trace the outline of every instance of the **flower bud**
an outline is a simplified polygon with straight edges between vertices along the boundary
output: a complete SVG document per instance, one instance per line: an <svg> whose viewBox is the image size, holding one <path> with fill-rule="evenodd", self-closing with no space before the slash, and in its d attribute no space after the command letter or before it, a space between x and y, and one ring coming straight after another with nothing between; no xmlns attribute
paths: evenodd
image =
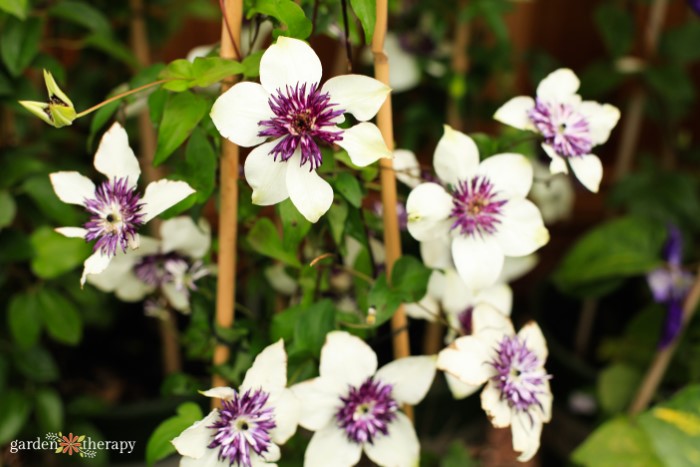
<svg viewBox="0 0 700 467"><path fill-rule="evenodd" d="M44 69L44 77L49 98L47 102L25 101L18 102L32 113L50 125L59 128L72 124L77 115L72 102L63 91L59 88L50 72Z"/></svg>

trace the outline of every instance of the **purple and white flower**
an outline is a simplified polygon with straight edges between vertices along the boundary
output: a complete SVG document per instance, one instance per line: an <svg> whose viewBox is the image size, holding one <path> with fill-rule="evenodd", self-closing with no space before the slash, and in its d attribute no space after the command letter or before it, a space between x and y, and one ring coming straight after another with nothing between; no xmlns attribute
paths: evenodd
<svg viewBox="0 0 700 467"><path fill-rule="evenodd" d="M667 262L666 267L659 268L647 274L647 281L656 302L667 306L667 313L663 331L659 343L660 348L666 347L678 334L682 328L683 314L683 304L694 280L694 275L682 269L682 234L676 226L670 226L668 230L668 238L665 246L664 257Z"/></svg>
<svg viewBox="0 0 700 467"><path fill-rule="evenodd" d="M295 433L300 413L299 401L287 387L287 357L282 340L264 349L256 358L252 366L247 372L241 387L237 390L227 387L219 387L203 392L205 396L222 399L221 408L212 410L204 419L193 424L171 442L182 456L180 467L206 466L211 467L251 467L274 466L280 455L279 445L283 444Z"/></svg>
<svg viewBox="0 0 700 467"><path fill-rule="evenodd" d="M238 83L217 99L211 111L211 118L222 136L243 147L257 146L247 157L244 165L245 177L253 189L252 202L259 205L272 205L289 198L306 219L314 223L330 208L333 198L332 187L315 172L322 163L322 155L319 144L338 145L347 151L352 163L358 166L366 166L382 158L391 158L391 152L387 147L378 128L367 121L374 117L390 91L386 85L370 77L359 75L345 75L332 78L319 87L322 74L321 62L310 46L302 41L282 36L262 56L260 64L260 84L249 82ZM338 127L344 120L344 113L351 113L360 123L348 129Z"/></svg>
<svg viewBox="0 0 700 467"><path fill-rule="evenodd" d="M450 374L475 391L485 383L481 396L481 405L489 416L494 427L501 428L511 426L514 450L521 453L518 459L523 462L532 458L539 448L542 425L551 420L552 396L549 384L550 375L545 372L544 365L548 353L546 343L539 327L533 322L527 323L516 336L509 319L489 305L481 304L476 307L472 316L473 334L456 339L450 346L440 352L437 364L438 368Z"/></svg>
<svg viewBox="0 0 700 467"><path fill-rule="evenodd" d="M119 250L126 252L127 248L136 249L140 244L138 232L142 226L162 212L181 201L195 191L186 183L181 181L162 180L153 182L147 186L142 196L137 190L137 183L141 172L137 159L129 146L127 132L116 122L103 136L94 159L94 165L97 171L105 175L108 179L97 187L90 179L74 171L53 172L50 176L53 189L62 202L84 206L91 217L83 227L65 227L54 229L59 233L68 237L83 238L89 242L94 240L93 253L84 263L84 269L81 279L81 286L85 283L87 276L104 271Z"/></svg>
<svg viewBox="0 0 700 467"><path fill-rule="evenodd" d="M550 169L551 174L568 173L567 161L578 180L590 191L597 192L603 175L603 168L600 159L590 151L596 146L605 143L620 117L619 109L609 104L602 104L592 101L582 101L581 96L576 93L581 83L572 70L563 68L553 72L543 79L538 86L536 99L526 96L515 97L499 108L493 116L496 120L519 129L533 131L542 135L544 139L542 146L547 155L551 158Z"/></svg>
<svg viewBox="0 0 700 467"><path fill-rule="evenodd" d="M501 272L505 257L522 257L530 254L548 242L549 234L543 223L540 212L534 204L525 198L532 184L533 172L532 165L524 156L517 154L501 154L493 156L479 163L478 149L470 137L445 125L445 133L439 142L434 155L434 166L438 177L449 189L435 183L424 183L412 190L407 199L408 229L412 236L423 243L449 239L453 262L463 281L473 289L482 289L495 283Z"/></svg>
<svg viewBox="0 0 700 467"><path fill-rule="evenodd" d="M119 251L105 270L98 274L88 276L87 282L106 292L114 292L119 299L128 302L138 302L156 290L160 290L174 309L183 312L189 312L190 308L189 298L191 292L197 289L196 282L203 277L211 274L211 269L203 264L202 259L209 250L211 242L210 226L203 218L197 226L190 217L183 216L163 221L160 230L161 241L141 235L139 250L129 250L125 253Z"/></svg>
<svg viewBox="0 0 700 467"><path fill-rule="evenodd" d="M435 372L435 357L429 356L409 357L396 360L377 370L377 357L373 350L362 340L345 332L337 331L328 334L321 353L320 376L292 387L302 404L301 426L315 432L306 450L304 462L304 467L348 467L359 463L363 451L376 465L396 467L412 467L418 464L420 447L413 425L400 410L402 404L415 405L424 398L432 382Z"/></svg>

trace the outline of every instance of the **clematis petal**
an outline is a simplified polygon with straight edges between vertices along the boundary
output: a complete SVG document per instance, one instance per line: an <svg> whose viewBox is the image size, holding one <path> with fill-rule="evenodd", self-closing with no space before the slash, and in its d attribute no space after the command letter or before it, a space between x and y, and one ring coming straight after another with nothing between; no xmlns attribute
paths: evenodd
<svg viewBox="0 0 700 467"><path fill-rule="evenodd" d="M200 219L199 223L195 224L191 217L185 216L180 216L163 222L160 229L162 241L162 249L164 253L177 251L191 258L198 259L202 258L209 250L211 241L211 230L208 222L204 219Z"/></svg>
<svg viewBox="0 0 700 467"><path fill-rule="evenodd" d="M207 397L220 399L225 400L230 400L234 398L236 394L236 392L233 388L220 386L222 387L215 387L205 391L200 391L201 394Z"/></svg>
<svg viewBox="0 0 700 467"><path fill-rule="evenodd" d="M492 306L500 312L508 317L511 313L513 293L511 288L507 284L502 283L480 290L476 295L475 302L480 303L487 303Z"/></svg>
<svg viewBox="0 0 700 467"><path fill-rule="evenodd" d="M518 257L509 257L505 259L503 269L498 282L503 282L508 283L518 279L532 270L537 264L539 260L538 256L535 254Z"/></svg>
<svg viewBox="0 0 700 467"><path fill-rule="evenodd" d="M486 412L493 426L497 428L503 428L510 425L512 417L512 412L507 400L507 399L501 397L501 393L493 380L489 380L480 396L482 409Z"/></svg>
<svg viewBox="0 0 700 467"><path fill-rule="evenodd" d="M510 198L522 198L526 197L532 185L533 177L533 170L532 163L525 157L519 154L509 153L505 153L492 156L480 163L478 173L488 178L494 185L495 190L501 195Z"/></svg>
<svg viewBox="0 0 700 467"><path fill-rule="evenodd" d="M315 432L310 441L305 452L304 463L304 467L348 467L353 466L359 462L362 454L362 446L349 441L344 431L333 424L330 424L325 427Z"/></svg>
<svg viewBox="0 0 700 467"><path fill-rule="evenodd" d="M115 178L128 178L129 186L135 187L141 172L138 161L133 151L129 145L128 136L124 128L118 123L114 123L107 132L103 135L94 158L94 165L97 171L105 175L111 180Z"/></svg>
<svg viewBox="0 0 700 467"><path fill-rule="evenodd" d="M133 276L132 270L139 257L133 253L133 249L125 253L120 250L117 250L117 254L112 260L107 268L101 273L88 276L87 282L105 292L112 292L119 288L129 275Z"/></svg>
<svg viewBox="0 0 700 467"><path fill-rule="evenodd" d="M514 450L521 453L518 457L519 462L526 462L533 458L540 446L540 440L542 428L542 421L536 417L532 417L526 412L518 412L514 414L511 425L513 445Z"/></svg>
<svg viewBox="0 0 700 467"><path fill-rule="evenodd" d="M283 389L275 399L270 404L274 406L275 412L275 419L276 427L271 433L271 437L274 442L278 444L283 444L295 433L298 425L301 414L301 405L299 400L290 389Z"/></svg>
<svg viewBox="0 0 700 467"><path fill-rule="evenodd" d="M502 214L501 223L494 237L505 256L523 256L531 254L549 241L549 233L543 222L539 209L531 201L524 199L512 199L502 207Z"/></svg>
<svg viewBox="0 0 700 467"><path fill-rule="evenodd" d="M99 249L84 261L84 269L80 280L81 288L83 287L87 279L88 275L98 274L104 271L110 263L112 258L107 255L103 255Z"/></svg>
<svg viewBox="0 0 700 467"><path fill-rule="evenodd" d="M396 418L389 426L389 435L384 436L380 436L374 439L372 443L364 443L364 449L366 454L373 462L380 466L404 466L408 467L417 466L419 462L420 445L413 425L406 415L401 412L396 412Z"/></svg>
<svg viewBox="0 0 700 467"><path fill-rule="evenodd" d="M551 158L549 169L551 174L557 174L559 173L568 174L568 168L566 164L566 160L555 152L553 148L549 145L544 143L541 146L544 150L547 155Z"/></svg>
<svg viewBox="0 0 700 467"><path fill-rule="evenodd" d="M494 115L494 119L510 126L523 130L534 130L534 126L530 120L529 113L535 106L535 100L528 96L520 96L511 99L499 108Z"/></svg>
<svg viewBox="0 0 700 467"><path fill-rule="evenodd" d="M471 385L463 382L449 373L444 373L447 384L450 391L454 399L460 400L465 398L473 394L481 388L482 384L476 385Z"/></svg>
<svg viewBox="0 0 700 467"><path fill-rule="evenodd" d="M144 223L148 222L164 211L178 203L190 195L195 192L186 182L167 180L166 179L150 183L146 188L142 199L143 205L142 211L144 215L143 220Z"/></svg>
<svg viewBox="0 0 700 467"><path fill-rule="evenodd" d="M319 373L324 380L329 378L336 383L343 386L360 386L365 380L376 372L377 366L377 358L375 352L361 339L346 332L334 331L326 335L326 341L321 352Z"/></svg>
<svg viewBox="0 0 700 467"><path fill-rule="evenodd" d="M466 285L455 269L451 268L446 270L444 274L445 280L445 292L442 298L442 302L444 311L449 314L458 314L464 311L469 307L474 305L475 299L474 291Z"/></svg>
<svg viewBox="0 0 700 467"><path fill-rule="evenodd" d="M162 290L163 294L168 301L168 302L174 309L183 313L189 313L190 310L189 295L184 288L178 288L173 282L169 282L162 285Z"/></svg>
<svg viewBox="0 0 700 467"><path fill-rule="evenodd" d="M480 289L494 284L498 278L502 268L504 259L504 255L498 243L495 239L489 237L485 238L458 237L453 239L452 244L452 255L456 268L464 283L469 287L473 289Z"/></svg>
<svg viewBox="0 0 700 467"><path fill-rule="evenodd" d="M63 171L50 174L50 178L54 191L60 200L66 203L80 205L84 205L85 200L94 198L96 188L93 182L88 178L75 171Z"/></svg>
<svg viewBox="0 0 700 467"><path fill-rule="evenodd" d="M252 199L253 204L260 205L271 205L276 204L288 198L289 196L286 182L287 170L293 158L286 162L276 161L270 153L279 140L268 143L262 144L250 152L245 161L244 170L246 180L253 190Z"/></svg>
<svg viewBox="0 0 700 467"><path fill-rule="evenodd" d="M329 183L319 176L315 170L311 170L306 166L300 166L301 157L299 148L287 162L286 184L289 192L289 196L293 204L308 221L314 223L318 221L320 217L330 209L333 201L333 190Z"/></svg>
<svg viewBox="0 0 700 467"><path fill-rule="evenodd" d="M327 80L320 91L330 93L330 102L337 104L339 108L351 114L358 120L363 122L369 120L375 116L381 106L385 101L391 90L387 85L373 78L363 75L350 74L333 77Z"/></svg>
<svg viewBox="0 0 700 467"><path fill-rule="evenodd" d="M595 145L603 144L607 141L613 128L616 126L620 118L620 112L618 108L609 104L602 104L592 101L584 101L578 106L578 110L586 117L589 126L591 139Z"/></svg>
<svg viewBox="0 0 700 467"><path fill-rule="evenodd" d="M410 234L419 241L435 240L447 236L451 225L449 218L452 208L452 197L440 185L433 183L424 183L412 190L407 199L406 207L408 219L407 227Z"/></svg>
<svg viewBox="0 0 700 467"><path fill-rule="evenodd" d="M286 86L294 87L306 83L307 87L313 84L319 83L322 75L322 65L317 55L309 45L301 40L280 36L275 43L266 50L260 61L260 82L267 92L271 94L280 89L285 90Z"/></svg>
<svg viewBox="0 0 700 467"><path fill-rule="evenodd" d="M435 321L439 315L439 309L440 311L439 303L432 297L427 295L417 302L404 304L404 310L409 317L415 319L421 319L429 321Z"/></svg>
<svg viewBox="0 0 700 467"><path fill-rule="evenodd" d="M179 467L230 467L228 464L218 458L219 452L217 449L206 449L202 456L196 459L188 456L183 456L180 461ZM251 461L255 458L251 455Z"/></svg>
<svg viewBox="0 0 700 467"><path fill-rule="evenodd" d="M185 430L178 436L171 441L179 454L196 459L202 458L208 450L207 446L210 442L212 430L207 427L215 423L218 418L218 410L214 409L202 420L196 422Z"/></svg>
<svg viewBox="0 0 700 467"><path fill-rule="evenodd" d="M305 428L313 431L317 431L330 424L333 420L341 404L340 397L340 392L347 390L347 387L341 384L335 384L335 382L326 378L318 377L295 385L290 388L300 402L301 408L301 412L299 420L299 424Z"/></svg>
<svg viewBox="0 0 700 467"><path fill-rule="evenodd" d="M216 99L210 113L212 121L221 135L239 146L248 147L254 146L262 143L266 140L266 136L259 136L259 121L271 119L274 115L268 102L269 94L260 84L249 82L242 82L236 84Z"/></svg>
<svg viewBox="0 0 700 467"><path fill-rule="evenodd" d="M284 341L281 339L275 343L268 346L256 356L253 364L247 372L241 386L241 391L264 389L271 393L278 392L285 388L287 379L287 357L284 346Z"/></svg>
<svg viewBox="0 0 700 467"><path fill-rule="evenodd" d="M533 320L522 327L518 333L518 337L527 345L528 349L532 351L538 358L540 360L540 364L543 365L547 358L548 354L546 341L539 326Z"/></svg>
<svg viewBox="0 0 700 467"><path fill-rule="evenodd" d="M437 368L452 375L462 382L472 385L482 385L493 375L494 371L492 367L488 364L490 352L483 342L474 336L464 336L459 338L450 346L442 350L438 355Z"/></svg>
<svg viewBox="0 0 700 467"><path fill-rule="evenodd" d="M451 255L451 239L445 235L445 236L431 240L420 242L421 257L425 265L430 268L437 269L443 269L454 268Z"/></svg>
<svg viewBox="0 0 700 467"><path fill-rule="evenodd" d="M123 276L114 291L115 295L121 300L127 302L137 302L142 300L150 293L154 292L154 287L146 284L130 272ZM88 276L88 283L96 285L91 279L103 276L110 268L108 267L102 274ZM114 264L114 259L110 265Z"/></svg>
<svg viewBox="0 0 700 467"><path fill-rule="evenodd" d="M471 138L464 133L454 130L449 125L444 125L444 133L439 141L434 154L433 162L436 173L442 182L447 184L456 185L458 181L471 178L476 172L479 165L479 155L477 146Z"/></svg>
<svg viewBox="0 0 700 467"><path fill-rule="evenodd" d="M54 231L69 238L82 238L84 239L87 234L87 230L83 228L75 227L60 227L54 229Z"/></svg>
<svg viewBox="0 0 700 467"><path fill-rule="evenodd" d="M411 188L416 188L421 182L421 170L417 159L414 153L410 150L398 149L393 151L393 167L397 179L406 185Z"/></svg>
<svg viewBox="0 0 700 467"><path fill-rule="evenodd" d="M571 103L581 83L573 71L567 68L562 68L551 73L540 82L537 89L537 97L547 102L566 103Z"/></svg>
<svg viewBox="0 0 700 467"><path fill-rule="evenodd" d="M415 356L401 358L391 362L379 369L376 374L376 379L393 385L392 392L392 397L400 404L416 405L424 398L431 386L436 372L436 356Z"/></svg>
<svg viewBox="0 0 700 467"><path fill-rule="evenodd" d="M504 313L487 303L482 302L475 306L472 317L473 335L481 341L485 347L491 350L495 349L498 343L506 336L512 336L514 333L514 329L510 320Z"/></svg>
<svg viewBox="0 0 700 467"><path fill-rule="evenodd" d="M362 122L344 131L342 135L342 140L337 141L336 144L346 150L353 164L359 167L364 167L373 163L382 158L390 159L394 156L385 143L380 131L374 123Z"/></svg>
<svg viewBox="0 0 700 467"><path fill-rule="evenodd" d="M599 158L594 155L590 154L577 157L572 157L568 159L572 170L579 181L591 192L597 193L603 176L603 167Z"/></svg>

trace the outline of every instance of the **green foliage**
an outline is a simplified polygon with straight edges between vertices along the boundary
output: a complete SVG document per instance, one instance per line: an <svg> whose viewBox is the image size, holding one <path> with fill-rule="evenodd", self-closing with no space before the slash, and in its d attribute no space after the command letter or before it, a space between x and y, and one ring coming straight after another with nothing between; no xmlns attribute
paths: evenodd
<svg viewBox="0 0 700 467"><path fill-rule="evenodd" d="M216 57L199 57L193 62L183 59L179 59L172 62L160 73L159 78L169 80L169 81L163 84L163 88L171 91L181 92L194 87L205 87L220 81L225 78L245 72L245 66L239 62L232 60Z"/></svg>
<svg viewBox="0 0 700 467"><path fill-rule="evenodd" d="M250 18L256 13L269 16L274 18L286 26L286 30L282 29L274 29L273 36L285 35L300 39L305 39L310 35L312 27L311 22L305 15L301 7L292 0L253 0L250 8L247 13L247 17Z"/></svg>
<svg viewBox="0 0 700 467"><path fill-rule="evenodd" d="M679 63L687 63L696 61L700 59L700 50L693 45L700 43L700 22L696 21L689 21L683 25L667 30L661 39L660 46L660 55L669 60Z"/></svg>
<svg viewBox="0 0 700 467"><path fill-rule="evenodd" d="M41 331L41 324L40 305L34 292L25 292L13 296L8 307L8 326L14 340L20 348L28 349L34 346L38 341Z"/></svg>
<svg viewBox="0 0 700 467"><path fill-rule="evenodd" d="M199 406L192 402L186 402L178 407L176 415L165 420L159 424L148 440L146 448L146 461L149 466L162 459L174 453L176 448L170 442L193 424L203 418L202 412Z"/></svg>
<svg viewBox="0 0 700 467"><path fill-rule="evenodd" d="M594 18L600 34L607 49L611 56L618 57L628 54L634 42L634 20L628 11L624 11L620 5L608 3L602 3L595 9Z"/></svg>
<svg viewBox="0 0 700 467"><path fill-rule="evenodd" d="M27 421L31 410L31 406L27 397L19 391L14 389L7 391L0 392L0 444L4 444L15 438Z"/></svg>
<svg viewBox="0 0 700 467"><path fill-rule="evenodd" d="M578 464L587 467L617 467L623 465L631 467L660 467L664 465L654 452L649 438L643 429L635 423L624 417L620 417L607 422L600 427L580 446L574 451L572 459Z"/></svg>
<svg viewBox="0 0 700 467"><path fill-rule="evenodd" d="M354 208L361 208L364 193L359 181L352 175L346 172L340 172L335 179L335 188Z"/></svg>
<svg viewBox="0 0 700 467"><path fill-rule="evenodd" d="M0 0L0 9L10 14L15 16L21 20L23 20L26 18L28 6L28 0Z"/></svg>
<svg viewBox="0 0 700 467"><path fill-rule="evenodd" d="M187 145L185 152L185 166L184 179L196 191L195 195L198 203L205 203L212 195L216 186L216 179L218 158L216 153L203 132L200 128L195 128L192 133Z"/></svg>
<svg viewBox="0 0 700 467"><path fill-rule="evenodd" d="M283 246L286 251L296 251L300 243L304 239L311 229L312 225L294 206L290 199L288 199L277 205L280 218L282 224Z"/></svg>
<svg viewBox="0 0 700 467"><path fill-rule="evenodd" d="M422 262L410 256L402 256L394 265L391 277L391 284L387 280L386 274L382 273L377 279L370 290L368 300L370 306L376 308L376 317L375 326L379 326L391 318L398 307L403 303L411 303L419 301L426 293L427 285L431 272Z"/></svg>
<svg viewBox="0 0 700 467"><path fill-rule="evenodd" d="M462 442L458 441L453 441L448 448L447 452L440 463L440 467L474 467L479 466L477 462L472 456Z"/></svg>
<svg viewBox="0 0 700 467"><path fill-rule="evenodd" d="M88 3L80 1L64 0L53 5L48 9L48 13L52 16L69 21L84 27L94 33L106 36L111 35L111 26L109 21L101 11Z"/></svg>
<svg viewBox="0 0 700 467"><path fill-rule="evenodd" d="M55 232L47 227L41 227L32 233L30 240L34 253L31 263L32 270L38 277L48 279L58 277L67 272L72 270L84 262L91 253L91 248L83 239L75 238L68 238Z"/></svg>
<svg viewBox="0 0 700 467"><path fill-rule="evenodd" d="M350 0L350 4L355 14L361 22L364 31L365 41L368 45L372 43L376 20L376 0Z"/></svg>
<svg viewBox="0 0 700 467"><path fill-rule="evenodd" d="M16 204L13 198L8 191L0 190L0 230L5 227L11 224L15 216L16 212Z"/></svg>
<svg viewBox="0 0 700 467"><path fill-rule="evenodd" d="M285 249L279 232L277 228L269 218L259 218L246 237L248 243L254 250L263 255L281 261L286 264L295 267L301 267L301 264L297 256L296 252Z"/></svg>
<svg viewBox="0 0 700 467"><path fill-rule="evenodd" d="M34 396L34 404L36 408L36 414L39 424L40 429L45 432L56 432L64 429L64 410L63 403L60 396L57 391L48 387L44 387L37 390Z"/></svg>
<svg viewBox="0 0 700 467"><path fill-rule="evenodd" d="M21 21L14 18L8 18L5 22L0 33L0 54L3 62L12 76L17 77L23 73L38 53L41 36L42 22L36 18L30 18L25 21Z"/></svg>
<svg viewBox="0 0 700 467"><path fill-rule="evenodd" d="M210 101L200 96L187 91L172 95L166 101L158 131L158 140L156 152L154 156L154 165L159 165L166 161L173 153L187 138L200 121L207 113L210 108Z"/></svg>
<svg viewBox="0 0 700 467"><path fill-rule="evenodd" d="M53 339L59 342L70 345L75 345L80 342L82 335L82 320L74 304L56 291L48 288L42 288L37 295L41 317L47 332Z"/></svg>
<svg viewBox="0 0 700 467"><path fill-rule="evenodd" d="M642 379L642 374L637 368L619 362L608 367L600 373L598 380L597 392L601 406L607 413L618 413L623 411L629 404L637 389Z"/></svg>

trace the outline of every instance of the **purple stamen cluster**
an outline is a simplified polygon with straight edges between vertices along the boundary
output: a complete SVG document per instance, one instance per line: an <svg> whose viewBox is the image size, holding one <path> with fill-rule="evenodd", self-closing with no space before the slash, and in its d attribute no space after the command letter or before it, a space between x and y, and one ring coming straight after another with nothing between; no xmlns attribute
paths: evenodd
<svg viewBox="0 0 700 467"><path fill-rule="evenodd" d="M336 414L336 418L340 428L345 430L348 440L360 444L367 442L371 444L378 435L388 435L388 424L395 419L399 404L392 397L393 385L384 383L370 377L358 387L350 387L348 395L340 398L343 404Z"/></svg>
<svg viewBox="0 0 700 467"><path fill-rule="evenodd" d="M495 233L500 220L502 206L507 203L507 200L499 200L493 185L486 177L477 176L468 181L459 181L453 192L453 207L450 215L454 220L451 229L459 229L461 234L473 236L477 234L481 236Z"/></svg>
<svg viewBox="0 0 700 467"><path fill-rule="evenodd" d="M319 167L322 162L321 152L315 140L315 138L329 145L342 140L342 131L334 130L338 117L343 116L344 110L337 108L337 104L330 102L330 94L319 92L317 83L307 86L307 82L293 87L287 85L285 90L279 89L270 98L268 102L272 111L276 115L272 119L260 121L259 125L264 128L257 135L275 138L282 138L270 153L274 156L274 160L286 161L291 158L297 148L301 149L301 167L308 162L310 171Z"/></svg>
<svg viewBox="0 0 700 467"><path fill-rule="evenodd" d="M251 467L251 451L260 456L267 452L271 443L270 431L276 427L274 416L274 408L265 406L269 397L269 393L259 390L254 391L248 390L242 394L236 393L231 400L222 400L222 405L219 411L219 419L212 425L208 427L217 430L208 448L219 448L218 460L227 461L230 466L245 467Z"/></svg>
<svg viewBox="0 0 700 467"><path fill-rule="evenodd" d="M181 266L188 268L189 264L184 257L174 252L168 253L158 253L141 257L139 261L133 266L133 272L141 281L150 286L158 287L165 283L172 282L174 278L170 271L172 270L175 265Z"/></svg>
<svg viewBox="0 0 700 467"><path fill-rule="evenodd" d="M529 113L529 117L537 129L543 136L546 143L553 147L555 152L560 156L573 157L589 154L593 146L589 124L586 117L569 104L559 103L550 104L538 99L535 106Z"/></svg>
<svg viewBox="0 0 700 467"><path fill-rule="evenodd" d="M516 336L506 337L499 343L495 359L491 364L498 374L492 377L501 393L501 400L505 399L510 407L522 411L526 411L533 406L543 407L537 396L545 392L544 384L551 376L545 373L541 362L535 353L528 348L525 342L521 340Z"/></svg>
<svg viewBox="0 0 700 467"><path fill-rule="evenodd" d="M135 189L129 185L128 178L114 178L113 180L104 182L96 188L94 199L85 199L85 207L91 216L89 221L84 226L87 230L86 241L97 240L92 251L100 250L103 255L114 256L119 246L125 253L128 245L134 245L137 241L137 231L144 223L142 209L143 205L140 201L140 196Z"/></svg>

